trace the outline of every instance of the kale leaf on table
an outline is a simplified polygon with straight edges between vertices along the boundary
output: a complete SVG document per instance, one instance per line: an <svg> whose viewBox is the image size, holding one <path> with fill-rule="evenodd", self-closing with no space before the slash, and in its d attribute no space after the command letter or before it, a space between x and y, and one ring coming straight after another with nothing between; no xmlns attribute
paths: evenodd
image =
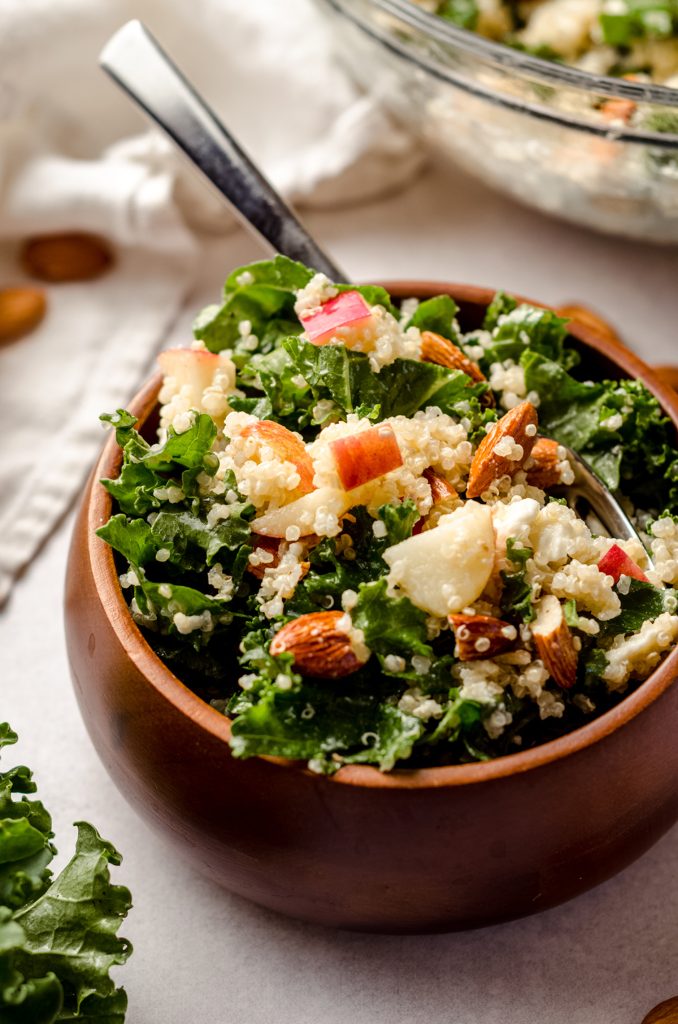
<svg viewBox="0 0 678 1024"><path fill-rule="evenodd" d="M41 802L30 796L37 790L30 771L22 765L0 773L0 1020L5 1024L56 1024L68 1021L96 1024L123 1024L127 1005L126 993L110 977L111 968L125 963L131 952L131 944L116 934L132 903L127 888L110 883L109 865L119 865L121 858L113 846L101 838L91 825L79 821L75 855L55 879L49 867L56 851L52 843L51 819ZM16 743L16 736L6 723L0 725L0 747Z"/></svg>

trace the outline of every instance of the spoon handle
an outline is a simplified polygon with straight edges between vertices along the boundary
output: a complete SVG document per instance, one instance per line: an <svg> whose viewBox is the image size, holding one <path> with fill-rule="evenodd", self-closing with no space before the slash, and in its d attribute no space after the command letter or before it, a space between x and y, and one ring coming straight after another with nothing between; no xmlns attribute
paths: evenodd
<svg viewBox="0 0 678 1024"><path fill-rule="evenodd" d="M324 273L333 280L346 280L345 275L322 251L283 200L240 147L141 22L133 19L114 34L101 52L100 65L142 110L155 123L172 139L209 181L232 205L241 218L271 245L274 250Z"/></svg>

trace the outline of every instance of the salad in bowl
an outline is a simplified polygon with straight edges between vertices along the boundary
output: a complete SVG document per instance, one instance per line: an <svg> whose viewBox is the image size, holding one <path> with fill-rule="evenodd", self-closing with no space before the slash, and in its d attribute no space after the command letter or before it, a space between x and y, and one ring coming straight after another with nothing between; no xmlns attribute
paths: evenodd
<svg viewBox="0 0 678 1024"><path fill-rule="evenodd" d="M96 532L117 552L120 579L132 616L153 650L180 680L232 720L230 746L236 758L265 755L305 761L313 772L330 774L350 764L371 764L384 771L484 761L531 748L576 729L614 706L646 678L678 641L678 458L671 424L650 392L634 380L592 380L568 337L567 322L552 311L497 293L480 326L462 334L450 295L398 303L381 287L337 284L284 257L236 269L226 282L223 301L198 315L193 346L162 352L158 438L143 438L124 409L101 417L114 427L123 453L119 475L102 481L114 500L114 515ZM582 457L623 503L644 543L607 536L598 522L566 504L573 473L568 449Z"/></svg>
<svg viewBox="0 0 678 1024"><path fill-rule="evenodd" d="M630 79L678 87L678 13L673 0L533 0L515 4L506 0L413 0L418 6L455 24L539 57L564 63L599 75L622 76ZM617 117L626 119L618 100Z"/></svg>

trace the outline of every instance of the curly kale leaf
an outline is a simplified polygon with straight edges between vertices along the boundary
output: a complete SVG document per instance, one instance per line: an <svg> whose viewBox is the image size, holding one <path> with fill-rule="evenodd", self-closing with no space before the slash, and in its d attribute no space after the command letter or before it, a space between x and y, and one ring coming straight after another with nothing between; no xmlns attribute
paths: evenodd
<svg viewBox="0 0 678 1024"><path fill-rule="evenodd" d="M237 350L241 339L240 325L248 320L252 333L260 340L259 351L267 351L274 347L279 339L302 329L294 312L296 290L306 287L314 273L301 264L279 255L273 260L257 262L233 271L226 280L223 301L220 305L207 306L196 318L193 328L195 337L204 341L210 351L217 352L225 348Z"/></svg>
<svg viewBox="0 0 678 1024"><path fill-rule="evenodd" d="M430 331L455 342L459 339L459 327L456 320L458 306L450 296L440 295L423 301L419 304L407 324L408 328L413 326L423 331Z"/></svg>
<svg viewBox="0 0 678 1024"><path fill-rule="evenodd" d="M474 422L484 423L488 415L480 407L479 398L488 389L486 384L472 382L466 374L430 363L399 358L376 373L371 370L368 356L348 349L344 346L315 346L299 338L288 338L283 344L298 372L310 385L316 398L332 401L343 414L354 412L379 420L398 415L411 416L420 409L435 406L451 416L466 416Z"/></svg>
<svg viewBox="0 0 678 1024"><path fill-rule="evenodd" d="M123 1024L127 1002L124 990L116 988L109 974L111 967L124 963L132 950L128 942L117 937L117 930L131 904L128 889L110 884L108 864L119 864L120 856L90 825L80 822L76 853L64 870L52 881L49 865L54 855L50 816L39 801L25 798L36 790L30 770L22 766L0 773L0 1019L7 1024L53 1024L70 1021L96 1024ZM6 723L0 726L0 747L15 742L16 736Z"/></svg>
<svg viewBox="0 0 678 1024"><path fill-rule="evenodd" d="M14 921L24 931L24 942L13 958L15 968L25 979L44 978L51 973L57 977L63 988L63 1008L55 1020L81 1020L105 1018L112 1003L124 1014L126 999L116 988L109 974L111 968L125 963L131 952L130 944L117 936L117 931L131 905L130 893L125 887L111 885L108 864L120 864L120 856L112 845L103 840L90 824L79 822L75 856L38 899L14 913ZM89 1012L96 1009L96 1016Z"/></svg>
<svg viewBox="0 0 678 1024"><path fill-rule="evenodd" d="M601 637L623 634L632 634L638 632L646 621L654 620L666 610L674 614L678 604L676 592L672 589L660 589L648 583L631 578L628 593L622 593L618 590L621 606L621 613L612 619L601 623Z"/></svg>
<svg viewBox="0 0 678 1024"><path fill-rule="evenodd" d="M577 359L574 350L564 350L564 341L567 335L566 320L549 310L525 304L510 308L513 301L500 293L488 309L485 324L491 323L492 343L486 349L480 365L486 370L493 363L509 360L518 363L525 352L535 353L559 363L571 366Z"/></svg>
<svg viewBox="0 0 678 1024"><path fill-rule="evenodd" d="M504 569L500 573L503 583L500 605L503 615L510 620L528 623L534 620L536 614L532 597L532 587L527 579L526 570L526 563L533 553L531 548L518 546L512 537L507 539L507 559L517 566L517 570L510 572Z"/></svg>
<svg viewBox="0 0 678 1024"><path fill-rule="evenodd" d="M189 429L179 434L171 426L164 444L149 445L134 428L136 420L123 410L119 410L114 416L104 415L101 420L116 423L116 438L123 448L123 465L117 479L104 479L100 481L117 502L121 511L130 516L141 516L160 507L164 500L155 493L171 484L191 492L198 473L213 475L219 464L211 449L217 430L212 418L204 414L198 414Z"/></svg>
<svg viewBox="0 0 678 1024"><path fill-rule="evenodd" d="M573 448L586 459L604 483L612 490L621 489L644 508L660 509L678 507L678 454L673 446L669 422L656 399L640 382L627 380L590 383L577 381L561 365L530 351L521 360L525 373L526 387L540 395L539 416L542 433Z"/></svg>

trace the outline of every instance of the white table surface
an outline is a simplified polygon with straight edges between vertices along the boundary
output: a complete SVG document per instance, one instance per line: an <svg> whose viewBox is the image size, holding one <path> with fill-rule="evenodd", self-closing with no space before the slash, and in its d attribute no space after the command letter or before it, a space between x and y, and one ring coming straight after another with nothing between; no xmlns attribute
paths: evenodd
<svg viewBox="0 0 678 1024"><path fill-rule="evenodd" d="M0 718L8 718L21 735L20 745L5 752L7 765L15 756L35 769L43 798L54 815L61 861L73 842L72 820L88 818L123 851L125 861L114 877L132 888L135 905L123 932L135 943L135 955L118 976L130 995L129 1024L389 1024L638 1024L653 1005L678 993L678 827L622 875L568 905L519 922L472 933L415 937L385 937L328 931L279 917L218 889L195 873L131 810L105 774L80 721L68 675L61 621L63 575L71 521L68 517L24 576L0 619ZM626 338L651 362L676 362L677 252L601 237L547 219L504 200L460 174L432 170L405 193L355 210L317 213L306 218L318 237L355 278L428 277L500 286L555 303L574 299L589 303L613 319ZM228 269L260 254L254 243L240 235L206 242L204 285L194 293L172 339L187 338L193 309L214 298Z"/></svg>

